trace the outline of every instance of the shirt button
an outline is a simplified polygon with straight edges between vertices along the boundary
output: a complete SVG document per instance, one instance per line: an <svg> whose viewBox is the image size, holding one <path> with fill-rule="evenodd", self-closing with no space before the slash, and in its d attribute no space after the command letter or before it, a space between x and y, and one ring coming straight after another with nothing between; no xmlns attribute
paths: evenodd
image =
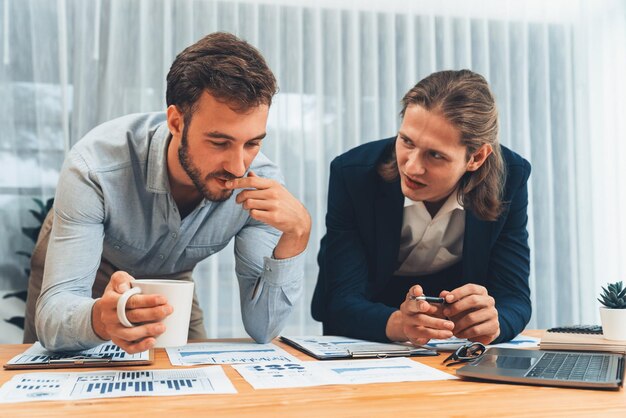
<svg viewBox="0 0 626 418"><path fill-rule="evenodd" d="M177 237L177 233L174 232L171 234L172 238L176 238Z"/></svg>
<svg viewBox="0 0 626 418"><path fill-rule="evenodd" d="M164 259L164 255L163 254L159 254L158 257L160 259Z"/></svg>
<svg viewBox="0 0 626 418"><path fill-rule="evenodd" d="M120 247L119 245L115 245L114 247L117 251L118 249L119 251Z"/></svg>
<svg viewBox="0 0 626 418"><path fill-rule="evenodd" d="M266 266L265 269L267 271L271 272L272 271L270 266Z"/></svg>

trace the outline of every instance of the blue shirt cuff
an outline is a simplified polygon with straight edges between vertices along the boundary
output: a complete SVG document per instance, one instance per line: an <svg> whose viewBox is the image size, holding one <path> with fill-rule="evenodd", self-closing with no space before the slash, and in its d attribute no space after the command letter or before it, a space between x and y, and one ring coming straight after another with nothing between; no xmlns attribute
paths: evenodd
<svg viewBox="0 0 626 418"><path fill-rule="evenodd" d="M276 259L269 257L264 257L263 277L263 281L273 286L282 286L291 282L299 280L303 275L304 270L306 249L304 251L294 257L283 259Z"/></svg>

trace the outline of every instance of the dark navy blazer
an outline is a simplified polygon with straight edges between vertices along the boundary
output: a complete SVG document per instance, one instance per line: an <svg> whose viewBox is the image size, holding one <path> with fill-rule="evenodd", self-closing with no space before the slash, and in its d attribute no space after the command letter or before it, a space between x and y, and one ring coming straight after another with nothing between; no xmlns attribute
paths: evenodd
<svg viewBox="0 0 626 418"><path fill-rule="evenodd" d="M404 203L399 179L393 182L386 182L377 174L376 167L395 144L395 137L363 144L335 158L331 164L327 214L326 221L327 232L321 243L318 261L320 270L312 304L313 318L324 323L324 333L378 341L388 341L385 331L388 318L398 307L385 304L377 300L394 279L393 274L399 266L398 258ZM501 147L507 174L504 195L505 209L497 221L481 221L468 209L466 213L462 261L459 265L462 275L456 283L475 283L486 287L490 295L495 298L501 333L496 342L508 341L522 331L530 319L531 307L528 280L530 264L527 227L527 181L531 170L529 162L505 147Z"/></svg>

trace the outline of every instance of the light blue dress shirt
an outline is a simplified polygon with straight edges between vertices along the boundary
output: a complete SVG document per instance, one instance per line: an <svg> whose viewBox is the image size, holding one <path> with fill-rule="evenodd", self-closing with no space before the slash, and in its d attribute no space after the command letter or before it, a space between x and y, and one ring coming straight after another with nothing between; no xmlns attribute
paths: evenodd
<svg viewBox="0 0 626 418"><path fill-rule="evenodd" d="M92 347L103 342L93 331L91 317L94 300L91 296L93 282L102 258L137 278L169 275L192 270L197 263L222 249L235 237L236 273L239 283L243 322L246 330L257 342L267 342L278 335L301 292L304 272L304 253L289 259L278 260L270 258L281 234L275 228L255 220L235 201L236 191L228 200L219 203L204 200L182 220L170 192L167 168L167 149L171 136L163 113L129 115L98 126L77 143L68 154L61 171L54 206L54 219L47 253L41 294L37 302L36 329L41 343L50 350L78 350ZM277 166L260 152L250 166L259 176L283 181Z"/></svg>

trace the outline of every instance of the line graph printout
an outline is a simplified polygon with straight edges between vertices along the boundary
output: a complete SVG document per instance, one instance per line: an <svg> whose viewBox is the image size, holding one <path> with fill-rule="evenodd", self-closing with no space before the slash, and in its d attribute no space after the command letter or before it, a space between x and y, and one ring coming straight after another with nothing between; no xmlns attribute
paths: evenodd
<svg viewBox="0 0 626 418"><path fill-rule="evenodd" d="M356 360L349 360L317 363L316 367L328 370L340 376L343 383L350 384L384 383L389 382L424 381L450 380L457 379L456 376L407 358L394 358L390 359Z"/></svg>
<svg viewBox="0 0 626 418"><path fill-rule="evenodd" d="M186 370L108 371L65 373L39 373L17 374L0 388L0 403L46 400L73 400L97 398L107 398L137 396L175 396L197 394L215 394L236 393L235 388L225 374L221 366L206 367Z"/></svg>
<svg viewBox="0 0 626 418"><path fill-rule="evenodd" d="M46 364L52 361L75 358L78 356L85 359L109 359L113 362L120 361L145 361L149 360L149 352L145 351L140 353L133 354L129 354L113 343L105 343L84 351L67 353L52 352L45 349L39 342L36 342L24 352L11 359L8 364L20 365L21 364Z"/></svg>
<svg viewBox="0 0 626 418"><path fill-rule="evenodd" d="M358 384L413 381L428 381L457 379L455 376L406 358L394 358L390 359L358 360L349 360L326 362L310 362L274 364L237 365L233 366L255 389L267 389L312 386L335 384Z"/></svg>
<svg viewBox="0 0 626 418"><path fill-rule="evenodd" d="M166 349L169 358L172 365L177 366L190 366L202 364L245 364L275 362L281 363L288 362L298 362L298 359L279 347L273 344L262 344L242 342L240 343L218 342L210 343L191 343L184 346Z"/></svg>

